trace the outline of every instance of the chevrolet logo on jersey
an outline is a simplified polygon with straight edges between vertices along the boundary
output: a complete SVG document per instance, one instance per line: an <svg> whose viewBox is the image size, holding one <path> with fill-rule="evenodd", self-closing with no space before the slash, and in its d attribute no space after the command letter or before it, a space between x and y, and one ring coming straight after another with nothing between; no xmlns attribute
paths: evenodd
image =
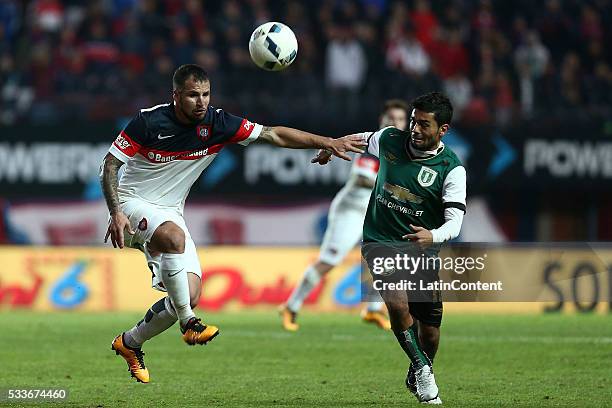
<svg viewBox="0 0 612 408"><path fill-rule="evenodd" d="M396 156L389 152L385 152L384 154L384 158L388 161L392 163L396 163L397 162L397 158Z"/></svg>
<svg viewBox="0 0 612 408"><path fill-rule="evenodd" d="M395 185L385 182L383 188L387 192L392 196L390 197L400 201L405 202L409 202L417 204L421 204L423 202L423 198L410 192L410 190L400 186Z"/></svg>

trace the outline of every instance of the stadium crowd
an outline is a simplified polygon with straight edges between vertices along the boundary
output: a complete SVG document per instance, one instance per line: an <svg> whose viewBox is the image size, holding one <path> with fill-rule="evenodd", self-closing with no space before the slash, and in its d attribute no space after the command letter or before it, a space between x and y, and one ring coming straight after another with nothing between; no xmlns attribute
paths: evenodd
<svg viewBox="0 0 612 408"><path fill-rule="evenodd" d="M47 123L73 119L104 120L133 114L137 109L169 100L169 78L176 66L193 61L207 68L212 78L214 103L238 114L246 114L265 122L288 122L304 115L331 122L340 116L357 124L372 123L372 116L385 98L398 97L409 99L426 89L443 89L451 98L462 122L505 124L514 119L536 117L540 113L561 115L577 106L587 111L609 112L612 105L611 49L604 44L612 43L612 5L610 0L480 1L458 0L437 1L337 0L226 0L222 1L180 0L102 0L85 2L73 0L1 0L0 11L0 123ZM281 73L270 73L257 69L249 58L247 42L255 26L271 20L284 22L294 30L299 40L298 58L291 68Z"/></svg>

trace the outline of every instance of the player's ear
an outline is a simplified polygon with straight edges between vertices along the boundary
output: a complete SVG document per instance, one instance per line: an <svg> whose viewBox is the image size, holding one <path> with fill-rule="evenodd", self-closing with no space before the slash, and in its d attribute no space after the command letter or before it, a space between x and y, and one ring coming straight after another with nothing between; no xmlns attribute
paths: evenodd
<svg viewBox="0 0 612 408"><path fill-rule="evenodd" d="M179 97L179 90L177 89L173 89L172 93L172 97L174 101L174 102L178 103L180 98Z"/></svg>
<svg viewBox="0 0 612 408"><path fill-rule="evenodd" d="M447 124L443 124L439 129L439 137L442 138L448 130L449 129L449 125Z"/></svg>

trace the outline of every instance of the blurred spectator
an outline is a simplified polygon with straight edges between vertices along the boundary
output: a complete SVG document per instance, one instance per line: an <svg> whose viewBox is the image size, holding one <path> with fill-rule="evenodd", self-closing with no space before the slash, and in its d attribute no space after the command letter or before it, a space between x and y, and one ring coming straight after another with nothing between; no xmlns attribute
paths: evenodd
<svg viewBox="0 0 612 408"><path fill-rule="evenodd" d="M595 40L599 41L603 39L604 34L599 15L595 9L586 3L582 8L580 27L580 34L583 40L586 41Z"/></svg>
<svg viewBox="0 0 612 408"><path fill-rule="evenodd" d="M3 53L0 57L0 124L6 125L15 123L19 117L24 115L29 109L32 104L34 97L34 92L26 83L23 73L16 69L13 57L8 53Z"/></svg>
<svg viewBox="0 0 612 408"><path fill-rule="evenodd" d="M367 62L364 51L361 45L357 40L352 27L348 26L339 26L334 29L333 37L328 44L326 52L326 77L328 86L332 89L341 89L356 92L360 90L364 83L365 75L367 71Z"/></svg>
<svg viewBox="0 0 612 408"><path fill-rule="evenodd" d="M31 12L33 16L33 22L38 29L49 32L55 32L59 30L63 22L64 9L62 3L58 0L37 0L31 3Z"/></svg>
<svg viewBox="0 0 612 408"><path fill-rule="evenodd" d="M447 78L459 74L467 75L469 71L469 59L466 47L463 45L460 32L454 28L446 31L442 34L441 38L433 47L432 55L434 63L434 70L441 78Z"/></svg>
<svg viewBox="0 0 612 408"><path fill-rule="evenodd" d="M438 19L432 11L428 0L416 0L415 3L414 10L409 15L411 24L413 24L415 35L418 40L428 51L433 47L439 23L438 24Z"/></svg>
<svg viewBox="0 0 612 408"><path fill-rule="evenodd" d="M515 58L515 62L519 70L524 68L529 75L533 78L539 78L543 73L549 61L549 51L541 42L537 33L533 31L530 31L525 38L525 42L516 49L514 57Z"/></svg>
<svg viewBox="0 0 612 408"><path fill-rule="evenodd" d="M443 83L443 87L444 91L452 102L454 110L454 117L460 119L463 111L468 105L472 98L472 86L466 75L460 72L456 72L451 76L445 79Z"/></svg>
<svg viewBox="0 0 612 408"><path fill-rule="evenodd" d="M16 35L21 25L21 18L18 7L17 1L7 0L0 2L0 52L8 51L8 49L13 42Z"/></svg>
<svg viewBox="0 0 612 408"><path fill-rule="evenodd" d="M499 71L495 79L495 88L496 92L495 97L495 121L498 126L504 126L510 123L513 114L514 100L511 83L508 76L504 71Z"/></svg>
<svg viewBox="0 0 612 408"><path fill-rule="evenodd" d="M561 8L561 0L546 0L544 9L536 19L536 26L542 37L543 42L549 46L554 61L559 62L562 56L564 50L575 45L575 41L572 41L572 34L574 31L574 23L568 14Z"/></svg>
<svg viewBox="0 0 612 408"><path fill-rule="evenodd" d="M589 103L599 108L612 104L612 72L609 65L603 61L599 61L595 66L594 72L587 80L587 90L586 94L588 95Z"/></svg>
<svg viewBox="0 0 612 408"><path fill-rule="evenodd" d="M580 73L580 69L581 69L579 56L573 52L568 52L565 57L561 68L559 80L560 82L560 91L563 104L567 107L580 107L583 100L583 92Z"/></svg>
<svg viewBox="0 0 612 408"><path fill-rule="evenodd" d="M412 76L419 77L427 73L429 69L430 63L429 57L420 43L416 38L412 29L405 32L398 28L391 36L388 43L386 56L387 64L391 69L395 69Z"/></svg>

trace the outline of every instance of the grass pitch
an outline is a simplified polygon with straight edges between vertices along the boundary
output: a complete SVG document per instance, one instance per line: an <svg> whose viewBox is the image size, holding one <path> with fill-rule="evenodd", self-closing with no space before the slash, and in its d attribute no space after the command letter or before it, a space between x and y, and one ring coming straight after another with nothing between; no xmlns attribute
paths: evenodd
<svg viewBox="0 0 612 408"><path fill-rule="evenodd" d="M187 347L180 338L177 325L144 345L146 363L151 373L151 384L138 384L128 375L126 363L109 349L112 338L141 318L139 314L96 314L0 312L0 389L53 387L69 389L69 400L55 403L15 402L0 401L0 406L135 407L197 407L208 406L241 407L251 406L382 407L417 406L416 400L403 386L408 362L393 335L363 323L353 314L304 314L299 318L303 328L297 333L282 332L276 313L205 314L205 321L219 325L222 334L207 346ZM445 317L440 348L435 365L436 377L444 404L451 407L474 406L600 407L612 405L612 315L567 315L485 316L449 314Z"/></svg>

